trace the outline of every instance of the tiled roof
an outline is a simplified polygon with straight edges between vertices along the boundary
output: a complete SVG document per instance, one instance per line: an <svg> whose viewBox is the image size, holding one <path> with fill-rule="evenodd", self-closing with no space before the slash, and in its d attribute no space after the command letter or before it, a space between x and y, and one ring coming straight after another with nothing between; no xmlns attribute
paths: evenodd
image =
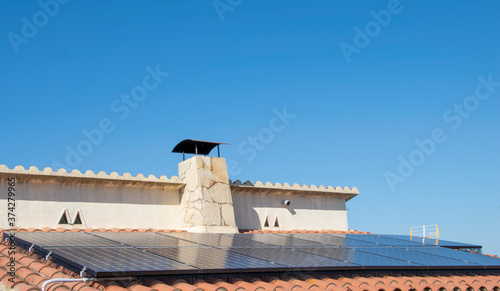
<svg viewBox="0 0 500 291"><path fill-rule="evenodd" d="M487 272L463 270L459 271L446 271L446 273L420 271L378 272L365 273L361 272L301 272L275 273L196 275L189 275L154 277L140 277L129 280L91 282L81 283L55 283L49 286L50 291L65 291L69 290L82 291L102 290L107 291L119 291L123 290L146 291L156 290L161 291L180 290L201 291L286 290L298 291L303 290L324 290L379 291L412 290L439 291L472 290L476 291L489 290L500 291L500 270ZM0 244L0 291L3 284L18 291L41 290L42 283L53 278L79 278L77 274L26 251L18 248L15 255L16 269L16 277L13 283L9 281L8 266L10 259L6 244ZM97 231L132 232L177 232L172 230L118 229L59 229L44 228L40 229L17 229L21 232L30 231L80 231L93 232ZM299 233L323 233L315 232L295 231ZM264 230L257 233L278 232ZM348 233L361 233L353 230Z"/></svg>

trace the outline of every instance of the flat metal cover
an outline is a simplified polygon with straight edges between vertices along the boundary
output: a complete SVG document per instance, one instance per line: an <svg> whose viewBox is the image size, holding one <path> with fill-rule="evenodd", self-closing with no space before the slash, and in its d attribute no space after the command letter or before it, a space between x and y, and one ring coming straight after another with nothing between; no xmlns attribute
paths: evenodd
<svg viewBox="0 0 500 291"><path fill-rule="evenodd" d="M403 237L386 235L328 234L226 234L176 233L128 233L94 232L90 233L22 232L16 234L16 241L20 247L35 249L38 253L75 270L83 270L90 276L99 277L149 275L196 274L258 272L263 272L354 270L370 270L431 269L435 270L482 269L500 269L500 259L415 241Z"/></svg>
<svg viewBox="0 0 500 291"><path fill-rule="evenodd" d="M172 151L174 153L198 154L203 155L208 155L211 151L212 149L221 144L229 145L227 143L223 143L206 141L187 139L186 139L177 144Z"/></svg>

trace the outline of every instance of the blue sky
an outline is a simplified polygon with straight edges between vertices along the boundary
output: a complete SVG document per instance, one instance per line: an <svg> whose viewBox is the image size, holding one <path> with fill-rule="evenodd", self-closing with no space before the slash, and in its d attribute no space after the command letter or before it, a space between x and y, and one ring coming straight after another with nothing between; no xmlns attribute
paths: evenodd
<svg viewBox="0 0 500 291"><path fill-rule="evenodd" d="M318 1L134 1L42 1L0 1L0 75L1 165L42 168L59 164L70 169L174 176L182 156L170 153L177 142L187 138L226 142L232 144L221 148L222 155L231 164L230 179L357 187L361 195L348 202L350 228L378 233L408 234L411 226L439 224L442 239L482 244L486 253L500 254L500 153L500 68L499 3L495 1ZM79 158L69 157L71 150L82 153Z"/></svg>

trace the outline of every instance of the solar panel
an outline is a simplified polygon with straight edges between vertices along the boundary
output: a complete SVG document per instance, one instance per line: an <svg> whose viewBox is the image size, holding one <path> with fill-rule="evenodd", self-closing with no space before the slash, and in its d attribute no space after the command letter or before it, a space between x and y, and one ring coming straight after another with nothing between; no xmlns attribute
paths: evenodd
<svg viewBox="0 0 500 291"><path fill-rule="evenodd" d="M286 248L274 248L223 248L224 250L241 254L280 265L295 269L301 269L308 270L320 268L330 269L341 267L356 266L353 264L333 259L308 253Z"/></svg>
<svg viewBox="0 0 500 291"><path fill-rule="evenodd" d="M198 233L167 233L162 235L173 237L180 239L198 243L204 245L208 246L221 247L250 247L267 246L264 243L248 239L250 238L243 234L228 234L230 235L222 234Z"/></svg>
<svg viewBox="0 0 500 291"><path fill-rule="evenodd" d="M284 266L265 261L239 254L240 253L230 252L219 249L208 247L188 248L184 247L179 248L145 248L146 251L186 264L197 267L205 272L227 272L227 270L238 269L239 271L274 270L282 269Z"/></svg>
<svg viewBox="0 0 500 291"><path fill-rule="evenodd" d="M285 246L289 247L300 246L322 246L323 244L319 242L309 240L305 240L297 238L291 236L287 236L275 234L264 234L260 233L256 234L252 233L253 234L228 234L234 237L238 237L253 241L276 246Z"/></svg>
<svg viewBox="0 0 500 291"><path fill-rule="evenodd" d="M441 247L434 247L416 248L410 247L409 250L433 255L445 257L458 260L465 262L483 265L486 266L495 266L500 268L500 258L491 257L483 255L457 250Z"/></svg>
<svg viewBox="0 0 500 291"><path fill-rule="evenodd" d="M317 242L324 245L333 246L343 247L352 246L376 246L376 244L371 242L364 241L352 239L347 238L339 236L335 236L324 234L278 234L281 236L285 236L294 238L302 240ZM314 247L318 246L317 244L313 244Z"/></svg>
<svg viewBox="0 0 500 291"><path fill-rule="evenodd" d="M84 247L88 246L97 247L122 247L121 243L114 242L101 238L93 236L88 233L58 232L21 232L16 234L16 240L17 240L29 245L34 244L39 247Z"/></svg>
<svg viewBox="0 0 500 291"><path fill-rule="evenodd" d="M373 234L329 234L337 237L344 237L349 239L353 239L361 241L368 242L375 244L375 246L422 246L423 244L419 242L407 241L397 239Z"/></svg>
<svg viewBox="0 0 500 291"><path fill-rule="evenodd" d="M481 245L477 245L451 241L438 239L427 238L415 236L403 235L384 235L382 236L389 237L399 239L401 240L417 242L423 243L427 245L440 246L451 248L482 248L482 246Z"/></svg>
<svg viewBox="0 0 500 291"><path fill-rule="evenodd" d="M133 248L105 248L46 248L52 252L53 257L70 264L80 269L86 266L86 272L94 276L99 277L130 275L151 275L193 273L200 272L197 268L137 249Z"/></svg>
<svg viewBox="0 0 500 291"><path fill-rule="evenodd" d="M476 267L479 265L468 263L455 259L447 258L428 254L421 252L417 252L406 249L394 247L378 247L368 248L365 247L361 248L356 248L357 251L365 252L388 257L400 260L405 260L409 262L435 267L465 267L463 268L472 267Z"/></svg>
<svg viewBox="0 0 500 291"><path fill-rule="evenodd" d="M81 233L46 233L42 232L30 233L16 233L17 241L22 246L27 248L34 244L38 251L79 270L85 268L88 274L99 277L134 275L161 275L176 274L278 271L346 270L409 269L500 269L500 259L435 246L395 236L351 234L229 234L171 233L111 233L107 232Z"/></svg>
<svg viewBox="0 0 500 291"><path fill-rule="evenodd" d="M140 247L196 247L200 244L180 239L170 236L166 236L154 233L110 233L104 232L102 233L93 233L93 235L111 240L122 243L129 246Z"/></svg>
<svg viewBox="0 0 500 291"><path fill-rule="evenodd" d="M383 256L373 254L361 252L351 248L341 248L321 247L316 248L296 248L296 250L311 253L316 255L323 256L346 262L351 264L366 267L379 267L384 268L388 267L405 268L414 268L416 269L424 266L420 264L415 263Z"/></svg>

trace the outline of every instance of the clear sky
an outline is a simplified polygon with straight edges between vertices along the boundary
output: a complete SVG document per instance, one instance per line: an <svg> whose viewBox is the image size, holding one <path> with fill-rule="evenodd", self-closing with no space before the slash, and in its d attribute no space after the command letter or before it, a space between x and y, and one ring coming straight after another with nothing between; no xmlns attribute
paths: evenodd
<svg viewBox="0 0 500 291"><path fill-rule="evenodd" d="M377 233L409 234L411 226L438 224L442 239L482 244L486 253L500 254L500 137L500 3L496 1L263 1L251 0L181 1L2 1L0 5L0 139L0 164L73 169L137 174L174 176L182 156L170 152L177 142L187 138L231 143L221 147L221 154L229 161L230 179L357 187L361 194L347 203L350 228Z"/></svg>

